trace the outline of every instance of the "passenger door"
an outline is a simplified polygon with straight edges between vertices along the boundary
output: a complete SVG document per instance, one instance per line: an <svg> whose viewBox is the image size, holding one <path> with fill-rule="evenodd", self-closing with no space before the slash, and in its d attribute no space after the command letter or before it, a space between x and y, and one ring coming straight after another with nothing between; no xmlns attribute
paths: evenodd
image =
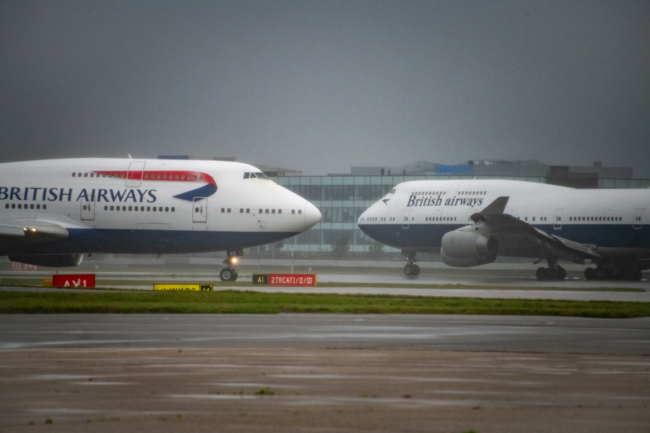
<svg viewBox="0 0 650 433"><path fill-rule="evenodd" d="M411 209L407 209L403 210L403 215L402 228L405 229L409 229L409 224Z"/></svg>
<svg viewBox="0 0 650 433"><path fill-rule="evenodd" d="M127 187L140 187L142 181L144 168L145 166L145 162L136 161L130 163L128 170L126 184Z"/></svg>
<svg viewBox="0 0 650 433"><path fill-rule="evenodd" d="M562 221L563 209L556 209L554 213L553 228L555 230L561 230L562 228Z"/></svg>
<svg viewBox="0 0 650 433"><path fill-rule="evenodd" d="M633 219L633 228L636 229L642 229L643 223L642 216L645 209L636 209L634 210Z"/></svg>
<svg viewBox="0 0 650 433"><path fill-rule="evenodd" d="M193 214L193 223L207 223L207 204L208 200L205 198L198 197L194 198L192 216Z"/></svg>
<svg viewBox="0 0 650 433"><path fill-rule="evenodd" d="M90 201L83 200L82 199L80 203L81 207L81 220L86 221L93 221L95 217L95 203Z"/></svg>

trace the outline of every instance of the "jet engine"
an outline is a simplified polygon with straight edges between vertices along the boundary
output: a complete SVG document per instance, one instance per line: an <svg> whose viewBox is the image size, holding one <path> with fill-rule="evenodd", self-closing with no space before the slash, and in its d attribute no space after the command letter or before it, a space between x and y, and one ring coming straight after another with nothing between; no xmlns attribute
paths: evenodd
<svg viewBox="0 0 650 433"><path fill-rule="evenodd" d="M48 267L72 267L80 265L83 258L83 254L69 254L65 255L11 255L7 258L12 261L15 262Z"/></svg>
<svg viewBox="0 0 650 433"><path fill-rule="evenodd" d="M490 263L496 260L499 247L499 243L497 239L493 237L488 237L477 232L462 230L462 229L447 233L442 237L441 253L442 259L445 264L455 267L471 267Z"/></svg>

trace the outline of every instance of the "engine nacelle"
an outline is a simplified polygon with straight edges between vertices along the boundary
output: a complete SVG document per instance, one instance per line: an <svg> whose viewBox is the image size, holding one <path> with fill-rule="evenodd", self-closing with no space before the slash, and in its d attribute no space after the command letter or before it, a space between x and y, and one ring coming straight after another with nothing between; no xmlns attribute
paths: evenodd
<svg viewBox="0 0 650 433"><path fill-rule="evenodd" d="M21 263L49 267L72 267L80 265L83 258L83 254L69 254L65 255L11 255L8 257L10 261Z"/></svg>
<svg viewBox="0 0 650 433"><path fill-rule="evenodd" d="M442 238L441 256L444 263L450 266L457 267L468 267L477 266L494 262L497 256L499 247L499 243L497 239L492 237L488 237L472 231L463 231L457 230L446 234Z"/></svg>

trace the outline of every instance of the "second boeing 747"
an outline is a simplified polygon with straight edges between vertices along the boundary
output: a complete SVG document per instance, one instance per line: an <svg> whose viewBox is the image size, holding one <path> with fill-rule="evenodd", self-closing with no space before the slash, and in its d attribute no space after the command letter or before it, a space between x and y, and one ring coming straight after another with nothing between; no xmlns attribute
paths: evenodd
<svg viewBox="0 0 650 433"><path fill-rule="evenodd" d="M640 280L642 271L650 268L650 227L643 222L650 204L650 189L587 190L527 182L502 180L445 181L414 181L401 183L363 213L358 220L359 228L370 237L386 245L402 249L408 255L404 273L409 276L419 275L420 267L414 263L416 252L439 252L445 264L455 267L470 267L491 263L499 256L528 257L546 261L547 266L538 268L536 274L541 280L560 280L566 278L566 271L559 264L560 260L583 264L590 262L596 265L586 269L584 274L587 279L611 279Z"/></svg>

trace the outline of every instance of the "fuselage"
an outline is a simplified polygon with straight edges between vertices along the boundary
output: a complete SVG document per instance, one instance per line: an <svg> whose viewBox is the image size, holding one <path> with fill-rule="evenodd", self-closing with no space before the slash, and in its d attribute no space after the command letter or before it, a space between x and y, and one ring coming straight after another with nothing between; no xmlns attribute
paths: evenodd
<svg viewBox="0 0 650 433"><path fill-rule="evenodd" d="M459 181L415 181L399 184L387 195L364 212L358 220L359 228L372 238L387 245L413 251L438 251L445 234L471 224L470 216L480 211L499 197L509 197L504 213L517 218L544 232L577 242L594 246L604 257L620 255L632 257L650 257L650 229L643 219L650 205L650 189L610 189L588 190L517 181L499 180L463 180ZM503 243L500 255L535 256L540 253L535 245L527 245L515 237Z"/></svg>
<svg viewBox="0 0 650 433"><path fill-rule="evenodd" d="M37 221L65 228L69 235L63 239L31 243L19 238L0 236L0 255L86 253L94 252L115 253L176 253L233 250L279 241L305 231L320 221L320 212L303 198L265 178L259 169L247 164L215 161L124 159L102 159L96 158L34 161L0 164L0 223L14 224L22 220Z"/></svg>

